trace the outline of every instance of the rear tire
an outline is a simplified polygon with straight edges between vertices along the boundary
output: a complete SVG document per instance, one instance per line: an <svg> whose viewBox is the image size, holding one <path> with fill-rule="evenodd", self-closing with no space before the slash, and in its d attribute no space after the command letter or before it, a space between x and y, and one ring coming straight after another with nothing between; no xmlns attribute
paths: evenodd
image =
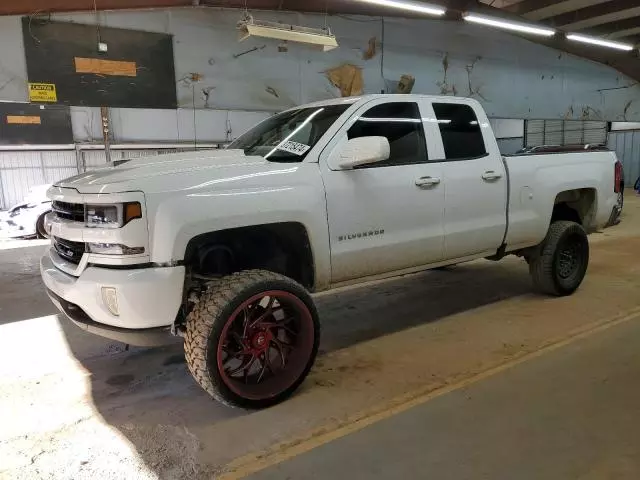
<svg viewBox="0 0 640 480"><path fill-rule="evenodd" d="M620 223L623 208L624 204L624 188L622 187L617 195L616 204L616 212L615 217L613 220L613 224L617 224Z"/></svg>
<svg viewBox="0 0 640 480"><path fill-rule="evenodd" d="M557 296L564 296L572 294L579 287L583 280L587 270L589 258L589 246L586 233L582 226L576 223L568 221L558 221L551 224L546 237L539 247L536 253L529 259L529 266L535 289L541 293Z"/></svg>
<svg viewBox="0 0 640 480"><path fill-rule="evenodd" d="M313 365L318 349L320 329L318 315L312 299L303 287L287 277L269 271L251 270L237 273L220 279L203 294L187 319L185 339L185 356L190 372L201 387L217 400L227 405L254 409L268 407L287 399L304 380Z"/></svg>

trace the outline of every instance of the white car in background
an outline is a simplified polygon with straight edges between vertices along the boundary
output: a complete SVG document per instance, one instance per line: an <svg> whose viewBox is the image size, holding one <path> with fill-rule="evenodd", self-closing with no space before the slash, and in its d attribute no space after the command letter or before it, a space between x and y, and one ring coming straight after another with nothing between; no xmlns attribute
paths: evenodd
<svg viewBox="0 0 640 480"><path fill-rule="evenodd" d="M13 238L49 238L49 232L46 215L51 212L51 200L47 198L46 192L52 185L39 185L31 188L28 194L23 201L4 212L0 212L0 239Z"/></svg>

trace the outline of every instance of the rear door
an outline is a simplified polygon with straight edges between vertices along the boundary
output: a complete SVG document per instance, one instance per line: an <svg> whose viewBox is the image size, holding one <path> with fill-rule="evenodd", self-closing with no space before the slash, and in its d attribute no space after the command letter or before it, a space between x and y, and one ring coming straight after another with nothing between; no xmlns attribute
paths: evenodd
<svg viewBox="0 0 640 480"><path fill-rule="evenodd" d="M445 255L447 259L459 258L474 255L495 253L503 241L506 228L507 186L508 180L502 158L487 118L479 106L474 108L475 103L442 100L432 102L434 118L439 128L441 139L439 157L442 161L445 202L444 228L445 232Z"/></svg>
<svg viewBox="0 0 640 480"><path fill-rule="evenodd" d="M441 260L443 255L443 242L444 186L442 182L442 163L430 163L420 104L415 101L392 101L382 99L368 102L359 109L343 129L329 144L325 150L327 157L320 162L325 185L331 250L332 283L343 282L351 279L420 266ZM336 165L340 149L350 139L367 136L385 136L390 142L390 156L388 160L349 170L342 170Z"/></svg>

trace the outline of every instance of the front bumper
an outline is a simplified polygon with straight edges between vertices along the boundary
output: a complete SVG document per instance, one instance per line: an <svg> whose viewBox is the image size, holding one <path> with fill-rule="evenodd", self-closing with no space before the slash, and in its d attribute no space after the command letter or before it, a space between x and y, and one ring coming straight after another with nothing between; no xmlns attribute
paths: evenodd
<svg viewBox="0 0 640 480"><path fill-rule="evenodd" d="M61 271L53 261L58 258L55 251L49 251L42 257L40 265L42 277L48 292L55 305L72 320L87 330L109 338L124 341L122 335L127 334L129 338L126 342L135 345L144 340L144 330L159 329L166 332L167 343L171 343L170 329L178 313L181 304L185 271L183 266L160 268L138 268L116 269L87 266L80 276L76 277ZM102 296L102 287L111 287L116 289L119 315L113 315L104 303ZM150 332L154 338L157 332ZM149 345L147 340L142 345Z"/></svg>
<svg viewBox="0 0 640 480"><path fill-rule="evenodd" d="M164 327L145 329L131 330L114 327L109 326L95 322L88 317L88 315L77 306L68 302L47 289L47 292L51 300L57 308L69 318L74 324L88 332L94 334L131 345L145 347L164 346L178 341L178 337L171 336L169 327Z"/></svg>

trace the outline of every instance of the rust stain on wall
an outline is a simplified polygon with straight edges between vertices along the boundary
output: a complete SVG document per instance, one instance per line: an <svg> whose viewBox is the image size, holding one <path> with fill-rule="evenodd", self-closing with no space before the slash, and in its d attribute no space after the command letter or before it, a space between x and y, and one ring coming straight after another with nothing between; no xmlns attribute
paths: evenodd
<svg viewBox="0 0 640 480"><path fill-rule="evenodd" d="M415 84L415 77L411 75L407 74L403 74L401 77L396 90L396 93L401 94L410 94L412 91Z"/></svg>
<svg viewBox="0 0 640 480"><path fill-rule="evenodd" d="M598 110L590 106L585 106L582 108L581 115L581 119L584 120L598 120L598 121L602 120L602 113Z"/></svg>
<svg viewBox="0 0 640 480"><path fill-rule="evenodd" d="M368 43L368 47L363 53L363 59L365 60L369 60L373 58L376 54L377 52L377 38L374 36L369 39Z"/></svg>
<svg viewBox="0 0 640 480"><path fill-rule="evenodd" d="M574 113L574 110L572 105L567 111L564 116L565 119L569 119L573 117Z"/></svg>
<svg viewBox="0 0 640 480"><path fill-rule="evenodd" d="M474 69L477 62L481 60L482 57L479 56L474 59L472 63L465 66L465 69L467 73L468 81L468 97L473 97L477 95L479 97L486 101L487 99L483 95L480 90L481 90L482 85L474 87L472 84L472 74Z"/></svg>
<svg viewBox="0 0 640 480"><path fill-rule="evenodd" d="M447 78L449 67L449 60L448 53L445 53L442 60L443 70L444 72L442 81L436 82L436 85L440 88L440 92L442 95L446 95L453 94L455 97L457 94L457 89L455 85L449 85Z"/></svg>
<svg viewBox="0 0 640 480"><path fill-rule="evenodd" d="M279 98L279 94L278 93L274 88L270 86L266 86L265 91L271 95L277 98Z"/></svg>
<svg viewBox="0 0 640 480"><path fill-rule="evenodd" d="M325 73L330 82L336 87L340 89L341 97L356 96L363 94L363 81L362 70L361 68L351 64L344 64L342 65L325 71Z"/></svg>
<svg viewBox="0 0 640 480"><path fill-rule="evenodd" d="M628 121L627 119L627 115L628 111L631 106L633 102L633 100L629 100L626 104L623 111L623 119L624 121Z"/></svg>

